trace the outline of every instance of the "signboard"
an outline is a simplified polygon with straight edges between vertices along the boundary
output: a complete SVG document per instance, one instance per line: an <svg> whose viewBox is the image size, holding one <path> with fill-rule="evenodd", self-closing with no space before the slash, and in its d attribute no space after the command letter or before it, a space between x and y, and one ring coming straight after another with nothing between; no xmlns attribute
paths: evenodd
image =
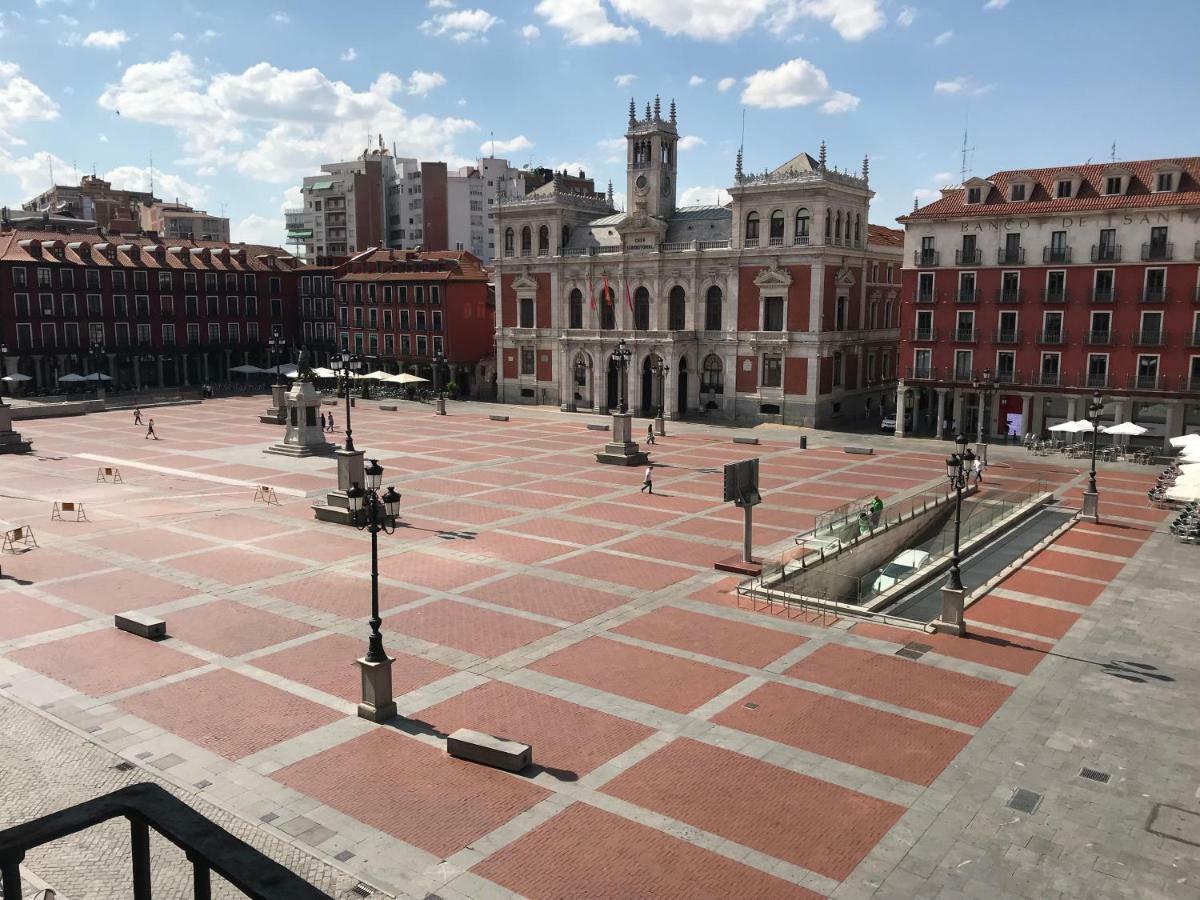
<svg viewBox="0 0 1200 900"><path fill-rule="evenodd" d="M724 501L734 501L739 506L752 506L761 503L761 496L759 492L759 458L754 458L724 465Z"/></svg>

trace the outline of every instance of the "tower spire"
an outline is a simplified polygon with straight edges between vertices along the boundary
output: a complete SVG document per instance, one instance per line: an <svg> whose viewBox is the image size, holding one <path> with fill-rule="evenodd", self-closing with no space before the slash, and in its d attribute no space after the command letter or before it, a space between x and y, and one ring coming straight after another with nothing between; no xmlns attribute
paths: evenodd
<svg viewBox="0 0 1200 900"><path fill-rule="evenodd" d="M914 194L913 199L913 212L916 212L918 209L918 198L916 194Z"/></svg>
<svg viewBox="0 0 1200 900"><path fill-rule="evenodd" d="M610 178L608 182L607 195L607 202L610 208L612 208L614 204L614 196L613 183Z"/></svg>
<svg viewBox="0 0 1200 900"><path fill-rule="evenodd" d="M736 155L735 170L735 180L740 181L743 176L743 150L739 147Z"/></svg>
<svg viewBox="0 0 1200 900"><path fill-rule="evenodd" d="M825 171L827 167L827 153L826 144L823 139L820 144L818 161L821 171Z"/></svg>
<svg viewBox="0 0 1200 900"><path fill-rule="evenodd" d="M651 120L651 105L649 101L647 101L645 109L645 116L646 120Z"/></svg>
<svg viewBox="0 0 1200 900"><path fill-rule="evenodd" d="M636 111L635 100L631 96L629 104L629 125L633 125L636 124Z"/></svg>
<svg viewBox="0 0 1200 900"><path fill-rule="evenodd" d="M654 116L655 120L660 120L661 116L661 108L660 97L656 94L654 101Z"/></svg>
<svg viewBox="0 0 1200 900"><path fill-rule="evenodd" d="M862 177L864 181L869 181L869 155L865 154L863 159L862 168Z"/></svg>
<svg viewBox="0 0 1200 900"><path fill-rule="evenodd" d="M669 119L672 125L676 125L676 103L673 97L670 103Z"/></svg>

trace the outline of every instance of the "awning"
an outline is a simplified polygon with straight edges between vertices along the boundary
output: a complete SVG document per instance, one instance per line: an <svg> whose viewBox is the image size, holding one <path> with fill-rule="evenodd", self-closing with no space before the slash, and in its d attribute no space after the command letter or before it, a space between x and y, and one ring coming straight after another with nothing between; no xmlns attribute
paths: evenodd
<svg viewBox="0 0 1200 900"><path fill-rule="evenodd" d="M310 184L303 187L303 191L327 190L331 188L334 184L333 180L321 180Z"/></svg>

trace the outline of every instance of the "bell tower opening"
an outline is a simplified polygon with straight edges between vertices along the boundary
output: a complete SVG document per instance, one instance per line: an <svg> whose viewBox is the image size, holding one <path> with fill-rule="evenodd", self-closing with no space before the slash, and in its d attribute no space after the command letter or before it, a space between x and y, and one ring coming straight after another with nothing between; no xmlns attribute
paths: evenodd
<svg viewBox="0 0 1200 900"><path fill-rule="evenodd" d="M663 119L660 98L656 96L652 104L646 103L644 116L639 118L634 99L630 100L627 134L627 195L630 212L643 214L663 220L669 219L676 209L678 136L675 101L671 100L668 117Z"/></svg>

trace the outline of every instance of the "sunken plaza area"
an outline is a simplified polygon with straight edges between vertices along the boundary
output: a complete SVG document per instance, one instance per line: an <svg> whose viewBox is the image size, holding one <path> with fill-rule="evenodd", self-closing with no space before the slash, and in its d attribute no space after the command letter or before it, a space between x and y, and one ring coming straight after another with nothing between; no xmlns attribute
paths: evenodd
<svg viewBox="0 0 1200 900"><path fill-rule="evenodd" d="M760 447L733 445L734 429L674 424L653 449L655 494L639 494L642 470L598 465L593 456L607 435L585 429L591 418L512 406L508 423L489 420L496 407L452 403L445 418L416 403L388 412L361 400L353 412L354 441L403 495L399 528L380 537L380 601L400 718L376 725L355 716L370 600L368 534L315 520L310 505L336 486L335 460L264 455L282 428L258 423L262 396L151 409L160 441L147 440L128 411L20 423L35 453L0 458L0 516L5 528L32 525L39 548L0 557L0 709L30 716L79 747L133 764L129 780L158 780L190 803L220 809L313 865L326 866L387 896L459 898L1200 897L1200 612L1200 551L1165 534L1168 514L1145 503L1158 468L1113 466L1101 469L1102 523L1078 522L967 610L969 638L920 633L866 620L757 610L738 602L735 579L712 566L740 550L742 512L721 501L723 463L759 455L765 502L755 510L755 549L776 557L825 510L878 493L885 499L944 484L947 443L813 432L804 451L794 429L759 427ZM1043 478L1067 506L1078 505L1085 463L994 447L984 492ZM444 736L463 726L532 744L535 766L517 775L447 757ZM62 776L20 780L22 762L5 760L0 827L62 806ZM166 618L169 638L154 643L114 629L113 614L134 608ZM54 501L83 503L88 521L50 521ZM1018 787L1041 796L1030 813L1008 805ZM254 503L256 484L274 487L279 505ZM77 896L111 896L76 873ZM930 648L915 661L896 654L915 639ZM102 466L119 467L123 484L96 481ZM841 446L867 442L875 456L847 456ZM1078 777L1083 766L1110 773L1108 784Z"/></svg>

